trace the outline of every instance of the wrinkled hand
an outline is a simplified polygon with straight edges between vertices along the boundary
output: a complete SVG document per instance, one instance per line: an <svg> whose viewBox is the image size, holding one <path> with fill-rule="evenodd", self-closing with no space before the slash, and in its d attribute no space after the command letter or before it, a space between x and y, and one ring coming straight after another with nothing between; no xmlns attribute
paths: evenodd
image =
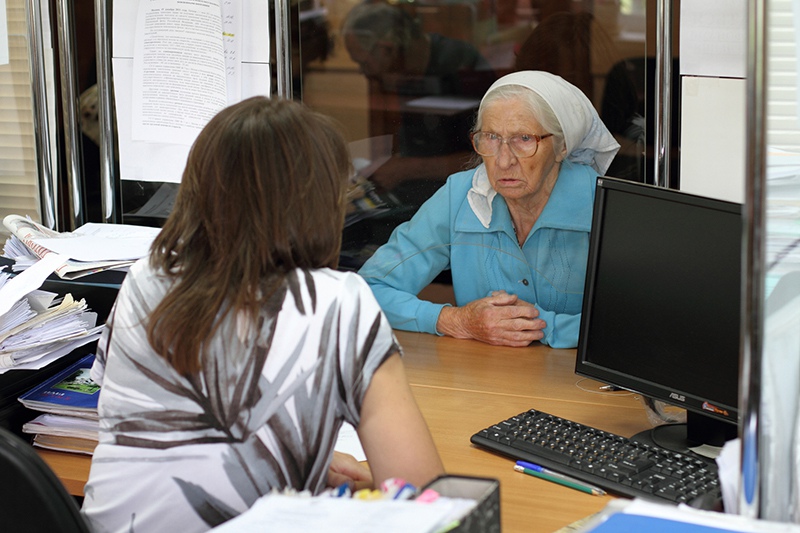
<svg viewBox="0 0 800 533"><path fill-rule="evenodd" d="M504 291L494 291L491 296L474 301L462 307L445 307L440 314L436 329L441 333L457 338L480 340L489 344L519 347L527 346L532 342L544 338L543 329L546 325L545 321L538 318L538 311L534 305Z"/></svg>
<svg viewBox="0 0 800 533"><path fill-rule="evenodd" d="M370 469L364 464L359 462L351 455L334 451L332 461L328 471L328 475L327 486L335 488L347 482L353 491L373 487L373 479Z"/></svg>

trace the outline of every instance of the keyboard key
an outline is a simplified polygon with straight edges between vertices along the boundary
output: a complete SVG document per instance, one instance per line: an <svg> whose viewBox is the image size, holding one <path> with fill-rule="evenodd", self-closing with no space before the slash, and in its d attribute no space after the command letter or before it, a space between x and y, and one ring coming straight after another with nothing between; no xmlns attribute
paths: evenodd
<svg viewBox="0 0 800 533"><path fill-rule="evenodd" d="M550 448L544 446L534 445L525 441L516 440L511 443L511 447L515 448L538 455L555 462L563 464L567 464L570 460L569 456L564 455Z"/></svg>

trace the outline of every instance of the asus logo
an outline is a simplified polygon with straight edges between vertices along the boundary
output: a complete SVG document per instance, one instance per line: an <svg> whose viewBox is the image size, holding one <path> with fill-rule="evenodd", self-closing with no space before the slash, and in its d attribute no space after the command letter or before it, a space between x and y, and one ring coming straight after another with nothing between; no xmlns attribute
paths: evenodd
<svg viewBox="0 0 800 533"><path fill-rule="evenodd" d="M670 398L681 402L685 402L685 396L672 392L674 393L670 393Z"/></svg>

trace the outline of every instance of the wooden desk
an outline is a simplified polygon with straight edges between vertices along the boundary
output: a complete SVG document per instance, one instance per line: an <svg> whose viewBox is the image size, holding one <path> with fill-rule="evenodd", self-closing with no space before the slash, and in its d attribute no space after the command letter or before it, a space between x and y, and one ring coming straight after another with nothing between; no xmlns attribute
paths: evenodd
<svg viewBox="0 0 800 533"><path fill-rule="evenodd" d="M622 435L630 436L650 427L644 408L632 393L603 393L597 389L603 384L574 375L575 350L557 350L541 345L523 349L494 347L477 342L403 332L396 332L405 352L406 370L417 401L428 423L447 472L451 473L496 478L500 480L502 531L507 532L553 532L602 509L613 498L593 496L513 471L513 461L472 445L469 440L473 434L495 423L529 409L534 408Z"/></svg>
<svg viewBox="0 0 800 533"><path fill-rule="evenodd" d="M89 470L91 463L91 456L35 448L38 453L58 476L70 494L77 496L83 496L84 486L88 478Z"/></svg>
<svg viewBox="0 0 800 533"><path fill-rule="evenodd" d="M404 361L413 392L430 428L446 469L449 473L498 478L501 482L501 511L503 531L511 533L528 531L543 532L554 531L603 508L612 497L597 497L514 472L512 461L474 446L469 441L471 435L503 419L534 408L622 435L629 436L650 427L645 410L631 393L602 393L597 382L574 375L575 350L555 350L542 345L525 348L509 348L493 347L477 342L398 331L397 335L405 352ZM72 494L82 496L91 458L67 453L38 450Z"/></svg>

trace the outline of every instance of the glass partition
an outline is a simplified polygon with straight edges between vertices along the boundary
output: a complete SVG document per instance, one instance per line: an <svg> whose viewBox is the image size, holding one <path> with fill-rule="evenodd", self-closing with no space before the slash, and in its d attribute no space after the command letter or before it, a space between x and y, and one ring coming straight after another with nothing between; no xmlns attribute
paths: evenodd
<svg viewBox="0 0 800 533"><path fill-rule="evenodd" d="M347 0L289 0L292 96L342 122L359 172L352 187L350 209L345 230L342 268L358 268L377 246L384 243L392 229L410 216L452 173L469 165L473 154L468 137L478 102L486 89L497 78L514 70L535 69L557 73L584 91L622 147L607 175L654 184L654 102L656 70L655 30L655 0L397 0L382 2ZM159 180L123 179L117 183L121 218L110 220L160 226L168 213L178 184ZM95 185L95 176L101 174L102 144L98 147L88 130L84 145L91 220L104 219L105 213L99 213L101 185ZM357 10L368 11L382 5L389 13L380 42L370 40L367 29L387 13L358 17ZM133 19L137 2L118 2L117 13L124 7ZM91 106L94 79L90 79L83 102ZM673 119L679 115L678 91L673 91ZM114 134L126 133L131 127L114 122ZM90 113L87 126L97 128L98 113ZM679 155L677 124L671 153ZM270 35L270 60L275 61L274 35ZM113 23L100 32L113 38ZM271 70L272 94L276 93L275 69ZM90 6L93 0L76 0L76 6ZM673 2L673 20L678 20L678 2ZM108 139L106 143L125 145L122 139ZM103 10L94 11L99 28ZM111 86L112 103L120 94ZM113 5L112 1L96 0L97 5ZM116 86L127 81L115 74ZM76 21L85 20L78 11ZM100 73L110 65L100 65Z"/></svg>
<svg viewBox="0 0 800 533"><path fill-rule="evenodd" d="M795 503L798 497L797 445L800 439L797 405L800 397L800 255L800 86L797 81L800 62L800 2L789 0L767 0L765 4L764 78L765 82L763 128L763 138L755 137L767 157L763 179L764 222L763 279L754 279L753 283L763 283L763 339L761 347L761 388L758 451L760 479L759 517L786 522L800 522L800 512Z"/></svg>
<svg viewBox="0 0 800 533"><path fill-rule="evenodd" d="M585 92L622 147L607 175L652 183L652 93L655 76L655 50L648 56L646 43L656 24L648 24L646 0L440 0L369 2L346 0L301 1L299 15L300 62L294 65L295 91L306 104L341 121L352 144L358 172L353 184L351 212L344 234L342 268L358 268L401 222L408 219L450 174L469 167L473 154L468 135L481 97L496 78L517 70L543 70L559 74Z"/></svg>

